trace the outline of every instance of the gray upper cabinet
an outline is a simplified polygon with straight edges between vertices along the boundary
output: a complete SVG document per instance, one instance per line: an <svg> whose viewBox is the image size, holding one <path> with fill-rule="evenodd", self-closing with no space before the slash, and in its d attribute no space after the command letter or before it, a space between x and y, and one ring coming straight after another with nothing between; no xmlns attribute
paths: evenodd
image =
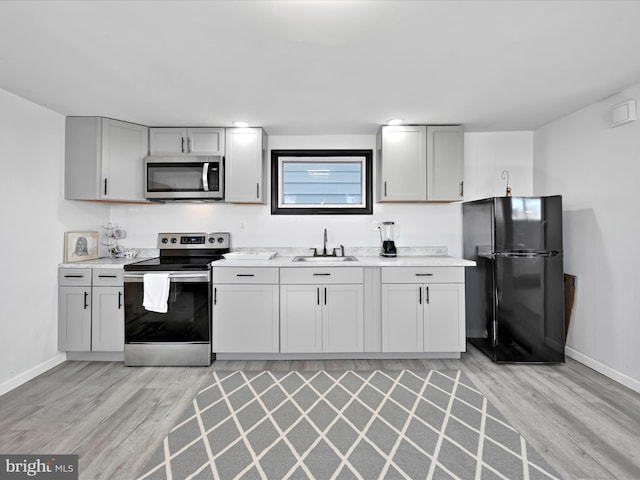
<svg viewBox="0 0 640 480"><path fill-rule="evenodd" d="M65 198L73 200L88 200L138 202L145 202L143 191L143 166L142 159L148 154L148 127L101 117L66 117L65 150Z"/></svg>
<svg viewBox="0 0 640 480"><path fill-rule="evenodd" d="M465 140L462 126L428 126L427 131L427 200L434 201L457 201L463 199L464 157L463 145Z"/></svg>
<svg viewBox="0 0 640 480"><path fill-rule="evenodd" d="M225 153L225 129L204 127L200 128L161 128L149 128L150 140L150 155L216 155L223 156Z"/></svg>
<svg viewBox="0 0 640 480"><path fill-rule="evenodd" d="M266 177L266 156L267 136L262 128L227 128L226 133L225 191L225 201L233 203L266 203L265 191Z"/></svg>
<svg viewBox="0 0 640 480"><path fill-rule="evenodd" d="M379 132L377 142L379 159L378 164L378 202L408 202L453 201L462 200L463 162L463 130L461 126L382 126Z"/></svg>
<svg viewBox="0 0 640 480"><path fill-rule="evenodd" d="M426 126L383 126L380 133L381 137L381 156L379 160L379 176L378 195L379 201L395 201L418 202L427 200Z"/></svg>

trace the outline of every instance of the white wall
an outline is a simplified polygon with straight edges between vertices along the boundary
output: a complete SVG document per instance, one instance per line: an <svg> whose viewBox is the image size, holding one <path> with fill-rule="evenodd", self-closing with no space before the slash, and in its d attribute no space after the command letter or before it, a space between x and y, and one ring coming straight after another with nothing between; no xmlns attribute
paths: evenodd
<svg viewBox="0 0 640 480"><path fill-rule="evenodd" d="M64 160L64 117L6 92L0 89L0 160L2 167L0 178L0 203L2 207L2 232L0 236L0 249L2 253L3 273L0 280L0 395L65 359L57 350L57 267L63 258L63 244L64 230L96 230L102 219L108 219L109 207L105 205L63 201Z"/></svg>
<svg viewBox="0 0 640 480"><path fill-rule="evenodd" d="M460 204L374 204L374 216L271 216L268 206L213 204L115 205L64 200L64 117L0 89L0 158L3 174L0 178L0 198L3 224L0 247L4 253L5 274L0 281L0 395L65 359L57 350L57 264L62 261L63 233L70 230L96 230L109 219L123 225L129 233L125 246L154 248L158 231L232 231L234 246L320 246L323 228L328 228L330 245L379 246L378 234L370 229L372 220L394 220L399 224L399 246L447 246L451 255L461 255ZM640 299L634 282L640 259L635 253L640 234L635 193L640 171L640 121L613 129L609 127L610 107L629 98L640 98L640 84L533 132L465 133L465 200L504 194L505 182L500 177L500 171L508 168L513 195L564 194L565 271L579 276L576 303L568 339L568 353L583 362L640 391L640 351L635 344L640 336ZM375 148L375 136L271 136L270 148Z"/></svg>
<svg viewBox="0 0 640 480"><path fill-rule="evenodd" d="M640 121L613 128L609 127L611 107L631 98L640 100L640 83L615 96L599 102L545 126L534 132L534 192L541 195L555 193L563 193L565 272L577 275L577 293L567 343L567 354L640 392L640 297L636 281L640 267L640 257L637 253L640 239L640 216L638 212L638 180L640 176Z"/></svg>
<svg viewBox="0 0 640 480"><path fill-rule="evenodd" d="M123 242L124 246L155 248L156 234L164 230L175 231L231 231L233 247L287 246L306 247L322 246L322 234L325 227L328 231L328 242L331 247L343 244L348 252L349 247L380 246L378 231L372 231L372 221L390 220L395 221L399 231L397 246L447 246L450 254L459 256L461 252L460 204L373 204L374 215L316 215L308 216L270 215L270 205L193 204L133 205L113 205L111 212L113 222L120 224L126 229L128 236ZM376 164L375 149L376 142L375 135L356 136L348 135L327 136L269 136L269 149L320 149L335 148L374 149L374 165Z"/></svg>
<svg viewBox="0 0 640 480"><path fill-rule="evenodd" d="M505 196L507 181L500 176L505 169L509 172L509 183L513 196L531 196L533 191L533 131L516 131L512 132L497 132L465 133L465 201L495 196Z"/></svg>
<svg viewBox="0 0 640 480"><path fill-rule="evenodd" d="M62 260L63 232L73 230L97 230L109 220L121 224L129 234L122 244L132 247L156 248L156 235L162 231L230 231L235 247L284 246L321 246L323 229L328 228L330 246L344 244L346 248L358 246L379 246L378 232L371 229L371 221L394 220L399 228L398 246L447 246L450 255L461 256L461 204L374 204L374 214L370 216L272 216L268 205L194 204L114 205L64 200L64 117L6 92L0 89L0 158L4 173L0 180L0 200L3 206L3 234L0 238L0 246L5 253L6 274L2 277L0 309L0 395L65 359L57 350L57 266ZM475 198L501 194L504 186L498 175L503 168L511 169L514 194L530 194L530 176L525 165L531 154L530 132L500 132L494 133L465 134L466 198ZM270 148L285 149L346 148L373 149L375 165L375 136L334 135L330 136L273 136L269 138Z"/></svg>
<svg viewBox="0 0 640 480"><path fill-rule="evenodd" d="M327 227L330 246L342 244L346 247L379 247L379 234L370 227L373 221L391 220L396 222L399 234L397 246L446 246L450 255L461 256L461 204L398 204L374 202L373 215L347 215L302 216L270 215L270 205L193 204L116 205L111 206L111 221L122 225L128 234L122 245L129 247L156 248L156 234L162 231L231 231L233 247L289 246L304 247L322 246L322 230ZM465 200L504 194L504 181L500 179L500 172L507 168L510 172L514 195L532 195L532 132L465 133ZM333 148L374 149L374 166L377 161L375 149L376 143L375 135L333 135L329 136L269 136L269 149L324 149ZM374 167L374 187L376 174Z"/></svg>

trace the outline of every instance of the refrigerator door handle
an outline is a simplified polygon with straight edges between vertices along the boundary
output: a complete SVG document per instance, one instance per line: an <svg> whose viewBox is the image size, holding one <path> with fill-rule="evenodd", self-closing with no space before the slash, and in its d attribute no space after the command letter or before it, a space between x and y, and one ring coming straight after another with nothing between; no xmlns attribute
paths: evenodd
<svg viewBox="0 0 640 480"><path fill-rule="evenodd" d="M499 310L499 294L497 286L494 290L494 309L492 319L492 334L493 332L492 344L495 348L498 342L498 331L497 333L498 328L497 313Z"/></svg>
<svg viewBox="0 0 640 480"><path fill-rule="evenodd" d="M507 258L541 258L552 257L557 256L562 254L561 252L555 251L520 252L516 251L511 252L498 252L494 254L494 257Z"/></svg>

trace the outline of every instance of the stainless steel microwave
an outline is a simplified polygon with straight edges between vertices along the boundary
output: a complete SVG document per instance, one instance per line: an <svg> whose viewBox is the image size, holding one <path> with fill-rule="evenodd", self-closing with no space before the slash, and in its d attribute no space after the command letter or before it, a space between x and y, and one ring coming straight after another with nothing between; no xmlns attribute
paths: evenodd
<svg viewBox="0 0 640 480"><path fill-rule="evenodd" d="M224 199L224 158L220 156L149 156L144 158L144 170L145 196L148 200L157 201L220 200Z"/></svg>

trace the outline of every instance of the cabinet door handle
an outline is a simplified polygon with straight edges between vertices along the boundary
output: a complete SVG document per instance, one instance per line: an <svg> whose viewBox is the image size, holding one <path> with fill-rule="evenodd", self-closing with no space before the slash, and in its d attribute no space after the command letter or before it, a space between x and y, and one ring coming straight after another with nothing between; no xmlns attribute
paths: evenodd
<svg viewBox="0 0 640 480"><path fill-rule="evenodd" d="M67 274L63 276L66 278L82 278L83 276L84 275L74 274Z"/></svg>
<svg viewBox="0 0 640 480"><path fill-rule="evenodd" d="M121 309L122 307L122 292L118 292L118 309Z"/></svg>
<svg viewBox="0 0 640 480"><path fill-rule="evenodd" d="M88 297L88 292L85 291L84 294L84 309L86 310L88 307L88 301L87 303Z"/></svg>
<svg viewBox="0 0 640 480"><path fill-rule="evenodd" d="M98 275L99 278L115 278L118 276L114 275Z"/></svg>
<svg viewBox="0 0 640 480"><path fill-rule="evenodd" d="M324 305L327 305L327 289L325 286L324 291Z"/></svg>
<svg viewBox="0 0 640 480"><path fill-rule="evenodd" d="M332 274L328 273L313 273L313 276L329 276Z"/></svg>
<svg viewBox="0 0 640 480"><path fill-rule="evenodd" d="M463 197L464 189L464 183L462 180L460 183L460 195L458 196Z"/></svg>
<svg viewBox="0 0 640 480"><path fill-rule="evenodd" d="M256 185L256 198L259 199L260 197L260 185L258 182Z"/></svg>
<svg viewBox="0 0 640 480"><path fill-rule="evenodd" d="M216 305L217 303L217 288L214 288L214 299L213 304Z"/></svg>
<svg viewBox="0 0 640 480"><path fill-rule="evenodd" d="M320 305L320 289L321 288L317 287L317 305Z"/></svg>
<svg viewBox="0 0 640 480"><path fill-rule="evenodd" d="M419 287L419 304L422 305L422 287Z"/></svg>
<svg viewBox="0 0 640 480"><path fill-rule="evenodd" d="M254 274L236 274L237 277L253 277L256 275Z"/></svg>
<svg viewBox="0 0 640 480"><path fill-rule="evenodd" d="M426 290L426 304L429 304L429 288L427 285Z"/></svg>
<svg viewBox="0 0 640 480"><path fill-rule="evenodd" d="M104 180L104 194L106 197L107 193L107 185L108 181L106 177Z"/></svg>
<svg viewBox="0 0 640 480"><path fill-rule="evenodd" d="M181 137L181 152L184 153L185 153L184 144L184 137Z"/></svg>
<svg viewBox="0 0 640 480"><path fill-rule="evenodd" d="M416 273L415 276L420 277L424 276L431 277L435 274L432 273Z"/></svg>
<svg viewBox="0 0 640 480"><path fill-rule="evenodd" d="M387 194L387 181L384 181L384 195L386 198Z"/></svg>
<svg viewBox="0 0 640 480"><path fill-rule="evenodd" d="M187 153L191 153L192 151L192 138L190 137L188 137L187 142Z"/></svg>

